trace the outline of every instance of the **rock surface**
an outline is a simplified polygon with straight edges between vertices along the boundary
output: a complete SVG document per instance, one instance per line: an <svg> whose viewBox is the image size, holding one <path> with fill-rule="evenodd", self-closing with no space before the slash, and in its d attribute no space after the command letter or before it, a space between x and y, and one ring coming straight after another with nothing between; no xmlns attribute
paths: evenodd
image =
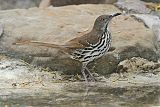
<svg viewBox="0 0 160 107"><path fill-rule="evenodd" d="M145 59L137 57L138 58L134 57L130 59L128 59L123 61L118 64L118 68L117 71L122 73L123 72L139 72L137 73L144 72L150 72L154 73L158 72L156 73L160 72L160 63L157 63L151 62Z"/></svg>
<svg viewBox="0 0 160 107"><path fill-rule="evenodd" d="M149 28L153 31L156 36L156 40L159 41L160 41L160 20L158 16L146 14L133 14L133 16L134 16L139 20L140 20Z"/></svg>
<svg viewBox="0 0 160 107"><path fill-rule="evenodd" d="M56 76L54 72L50 73L46 72L45 71L44 69L36 68L32 66L21 60L12 59L2 56L0 56L0 81L1 89L4 88L9 88L18 87L22 88L23 87L33 85L34 87L37 83L37 87L38 85L42 85L42 81L44 81L49 82L54 80L52 79Z"/></svg>
<svg viewBox="0 0 160 107"><path fill-rule="evenodd" d="M101 4L110 3L114 3L118 0L50 0L51 4L54 6L58 6L71 5L85 4ZM46 1L48 0L44 0L42 1Z"/></svg>
<svg viewBox="0 0 160 107"><path fill-rule="evenodd" d="M15 107L19 106L23 107L27 106L40 107L48 106L65 107L69 107L73 106L82 107L82 106L87 107L107 106L112 107L133 107L133 105L137 107L148 107L160 104L159 100L160 96L160 65L159 70L155 70L151 72L142 72L147 70L145 69L140 69L137 67L138 65L141 67L146 68L145 65L151 65L153 68L157 63L147 61L146 59L138 58L133 58L129 60L122 61L119 65L125 65L129 64L133 66L126 66L130 69L137 71L133 73L134 72L121 73L125 74L126 78L119 77L119 75L115 73L107 77L104 77L106 81L100 82L95 82L97 83L91 82L85 85L85 82L78 82L78 80L75 82L71 82L68 80L59 79L63 77L62 76L53 71L49 73L47 70L35 67L21 60L11 59L0 55L0 92L1 90L0 97L0 106L4 107L5 106L10 106ZM149 69L152 70L154 69Z"/></svg>
<svg viewBox="0 0 160 107"><path fill-rule="evenodd" d="M152 29L153 25L160 24L160 20L158 16L147 14L131 14L134 16L138 19L142 21L143 23L144 21L144 23L148 28Z"/></svg>
<svg viewBox="0 0 160 107"><path fill-rule="evenodd" d="M159 54L158 56L160 56L160 21L159 17L154 15L142 14L133 14L133 16L137 18L137 19L141 21L150 29L151 29L154 34L156 38L155 39L155 45L157 49L157 54ZM158 58L159 59L160 61L160 58Z"/></svg>
<svg viewBox="0 0 160 107"><path fill-rule="evenodd" d="M111 3L115 3L117 0L0 0L0 10L13 9L27 9L33 7L38 7L41 2L42 1L43 1L42 7L45 7L49 5L58 6L72 5L85 4L98 4ZM51 3L48 2L51 1Z"/></svg>
<svg viewBox="0 0 160 107"><path fill-rule="evenodd" d="M38 6L41 0L0 0L0 10L9 9L26 8L28 8Z"/></svg>
<svg viewBox="0 0 160 107"><path fill-rule="evenodd" d="M154 24L152 27L152 29L154 33L156 36L157 41L160 42L160 23L156 23L158 24Z"/></svg>
<svg viewBox="0 0 160 107"><path fill-rule="evenodd" d="M56 49L47 48L43 47L23 46L16 46L11 44L20 39L26 39L39 41L59 44L63 44L72 38L77 37L80 33L92 28L94 22L96 18L100 15L105 14L109 14L117 12L121 12L115 6L111 5L104 4L98 5L91 5L86 5L73 6L55 7L50 7L47 9L43 10L36 8L32 8L27 10L23 9L22 10L18 9L17 10L1 11L0 14L0 21L4 26L4 33L0 40L0 46L1 52L14 57L21 58L31 63L40 65L44 66L48 66L56 70L71 74L76 73L81 69L81 64L71 59L66 55L62 53ZM133 18L128 16L120 16L112 20L110 27L113 38L112 46L116 48L116 50L112 52L107 53L101 58L96 60L89 65L90 70L103 74L107 74L116 71L116 67L120 61L125 60L123 59L130 58L136 56L142 57L150 60L157 61L157 56L155 48L154 38L155 38L151 30L147 29L142 23L140 23Z"/></svg>
<svg viewBox="0 0 160 107"><path fill-rule="evenodd" d="M114 4L119 8L128 12L129 13L143 13L144 14L152 12L151 11L151 9L147 8L145 4L145 2L138 0L117 0L119 1Z"/></svg>

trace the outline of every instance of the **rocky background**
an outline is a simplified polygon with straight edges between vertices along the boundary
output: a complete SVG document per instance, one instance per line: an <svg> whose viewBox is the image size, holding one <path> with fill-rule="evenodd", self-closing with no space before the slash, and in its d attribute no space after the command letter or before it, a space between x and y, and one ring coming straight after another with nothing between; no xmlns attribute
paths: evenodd
<svg viewBox="0 0 160 107"><path fill-rule="evenodd" d="M0 81L0 100L0 106L15 106L19 105L24 106L36 106L41 107L48 105L63 106L67 107L74 106L82 107L105 106L131 107L129 106L142 107L159 106L160 92L159 88L160 80L160 66L159 62L160 54L160 24L159 13L146 6L145 2L137 0L119 0L113 4L106 4L106 0L102 3L92 4L70 5L59 7L54 7L52 6L44 8L38 8L40 1L36 0L35 1L27 0L24 2L21 0L1 0L0 5L1 9L10 9L17 8L13 10L4 10L0 11ZM98 82L85 84L80 73L81 64L78 62L71 59L66 55L62 53L58 49L30 46L27 45L19 46L14 45L13 43L21 39L28 40L32 40L60 44L64 44L69 40L78 36L87 31L90 31L96 18L100 15L105 14L110 14L125 11L127 14L114 18L110 25L110 30L113 37L112 45L116 49L107 53L102 57L90 63L88 67L92 72ZM66 2L65 0L61 2L55 0L55 2L60 3L59 6Z"/></svg>
<svg viewBox="0 0 160 107"><path fill-rule="evenodd" d="M0 0L0 9L3 9L1 10L6 9L10 9L23 8L28 8L38 6L41 0Z"/></svg>
<svg viewBox="0 0 160 107"><path fill-rule="evenodd" d="M34 6L38 7L41 1L42 0L0 0L0 9L12 9L21 8L25 8L36 7ZM109 3L113 3L117 1L118 0L51 0L51 4L54 6L60 6L69 5L74 4L72 5L85 4L91 4L89 3L94 4L100 4Z"/></svg>
<svg viewBox="0 0 160 107"><path fill-rule="evenodd" d="M21 8L25 8L36 7L34 6L38 7L41 1L42 0L0 0L0 9L12 9ZM112 3L114 3L118 1L118 0L50 0L53 1L50 3L54 6L61 6L74 4L78 5L76 4L84 4L88 3L97 4ZM160 1L158 0L143 0L141 1L150 2L154 2L159 3ZM119 0L120 1L125 1L123 0Z"/></svg>

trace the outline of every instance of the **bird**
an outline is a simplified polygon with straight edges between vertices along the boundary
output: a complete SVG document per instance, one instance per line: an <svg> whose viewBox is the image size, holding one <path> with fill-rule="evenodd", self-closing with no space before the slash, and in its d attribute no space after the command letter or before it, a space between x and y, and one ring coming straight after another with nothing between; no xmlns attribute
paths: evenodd
<svg viewBox="0 0 160 107"><path fill-rule="evenodd" d="M83 76L85 81L88 82L88 79L85 71L87 71L87 72L90 77L92 81L96 81L96 80L90 71L87 67L88 63L92 62L94 60L99 58L105 54L107 52L108 52L111 46L112 38L112 36L108 28L108 26L112 19L113 18L117 16L121 15L121 13L114 13L116 14L108 15L100 15L95 21L93 27L91 31L87 33L82 35L83 36L76 37L70 40L63 45L59 45L52 43L43 42L39 41L23 40L17 41L14 43L12 44L17 45L26 45L24 44L33 45L47 47L53 48L57 48L61 50L65 53L69 55L69 57L82 63L81 72Z"/></svg>

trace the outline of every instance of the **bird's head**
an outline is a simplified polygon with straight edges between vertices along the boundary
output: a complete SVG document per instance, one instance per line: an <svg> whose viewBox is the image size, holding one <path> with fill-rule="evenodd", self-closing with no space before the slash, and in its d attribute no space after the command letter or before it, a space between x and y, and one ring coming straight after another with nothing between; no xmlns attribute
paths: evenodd
<svg viewBox="0 0 160 107"><path fill-rule="evenodd" d="M122 14L120 13L116 13L112 15L102 15L97 18L94 24L93 30L94 29L102 31L103 29L103 31L107 29L108 25L108 24L111 20L112 18L117 16Z"/></svg>

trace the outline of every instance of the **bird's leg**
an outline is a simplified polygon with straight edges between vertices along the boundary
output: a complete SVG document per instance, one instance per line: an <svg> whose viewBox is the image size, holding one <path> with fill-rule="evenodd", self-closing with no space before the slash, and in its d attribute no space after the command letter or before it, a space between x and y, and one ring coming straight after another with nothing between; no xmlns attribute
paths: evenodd
<svg viewBox="0 0 160 107"><path fill-rule="evenodd" d="M87 67L85 67L85 68L90 76L92 80L92 81L96 81L96 79L95 78Z"/></svg>
<svg viewBox="0 0 160 107"><path fill-rule="evenodd" d="M86 68L86 64L82 64L81 72L84 77L85 81L88 82L85 72L84 72Z"/></svg>

